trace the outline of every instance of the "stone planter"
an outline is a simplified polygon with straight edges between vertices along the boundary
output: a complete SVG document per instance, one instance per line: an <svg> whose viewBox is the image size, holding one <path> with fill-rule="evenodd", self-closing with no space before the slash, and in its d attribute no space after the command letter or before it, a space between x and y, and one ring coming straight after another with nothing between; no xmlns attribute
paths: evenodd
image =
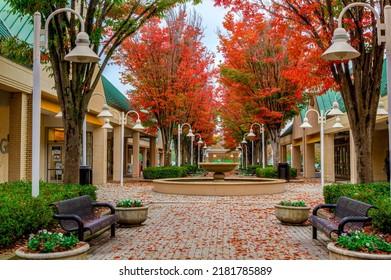
<svg viewBox="0 0 391 280"><path fill-rule="evenodd" d="M283 223L292 224L301 224L307 221L309 217L309 212L311 208L309 207L296 207L279 205L275 205L275 214L277 219Z"/></svg>
<svg viewBox="0 0 391 280"><path fill-rule="evenodd" d="M87 260L87 252L90 248L89 244L85 242L81 242L82 246L76 248L68 251L48 253L26 253L25 251L26 247L22 247L16 250L15 255L19 258L17 259L30 260Z"/></svg>
<svg viewBox="0 0 391 280"><path fill-rule="evenodd" d="M327 247L329 251L329 259L332 260L391 260L391 254L372 254L353 251L348 250L335 246L335 242L330 242L332 243L328 243Z"/></svg>
<svg viewBox="0 0 391 280"><path fill-rule="evenodd" d="M143 207L132 207L128 208L124 207L115 207L115 212L119 218L119 219L118 223L125 226L131 226L140 225L147 219L148 211L149 206L145 206Z"/></svg>

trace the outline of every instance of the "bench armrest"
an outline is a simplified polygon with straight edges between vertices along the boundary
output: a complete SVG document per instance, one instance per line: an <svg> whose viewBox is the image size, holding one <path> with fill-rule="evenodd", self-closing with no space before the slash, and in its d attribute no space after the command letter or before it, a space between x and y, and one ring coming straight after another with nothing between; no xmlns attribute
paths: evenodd
<svg viewBox="0 0 391 280"><path fill-rule="evenodd" d="M338 229L337 234L339 235L343 233L344 231L344 227L347 223L354 222L370 222L372 221L372 217L366 216L348 216L350 217L345 217L341 219L338 225Z"/></svg>
<svg viewBox="0 0 391 280"><path fill-rule="evenodd" d="M115 209L113 205L109 203L100 202L98 203L93 203L92 206L95 207L106 207L110 208L111 212L111 214L114 214L115 213Z"/></svg>
<svg viewBox="0 0 391 280"><path fill-rule="evenodd" d="M315 206L313 210L312 215L316 215L315 216L317 215L317 211L322 208L327 208L331 209L336 207L338 205L336 204L320 204L316 206Z"/></svg>

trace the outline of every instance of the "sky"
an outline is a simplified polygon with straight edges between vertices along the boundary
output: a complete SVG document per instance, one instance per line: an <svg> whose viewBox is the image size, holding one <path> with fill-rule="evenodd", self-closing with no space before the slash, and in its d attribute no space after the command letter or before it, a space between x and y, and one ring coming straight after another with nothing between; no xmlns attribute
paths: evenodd
<svg viewBox="0 0 391 280"><path fill-rule="evenodd" d="M225 13L224 9L220 7L213 7L214 1L212 0L203 0L202 3L196 6L193 6L196 12L201 16L202 20L202 24L205 28L204 33L204 37L202 41L209 51L216 53L215 63L217 64L222 58L221 54L217 54L217 46L219 43L217 32L218 29L222 29L222 24ZM121 76L120 72L123 70L119 66L113 65L107 65L103 73L106 78L124 94L126 93L126 90L130 89L130 86L121 84Z"/></svg>

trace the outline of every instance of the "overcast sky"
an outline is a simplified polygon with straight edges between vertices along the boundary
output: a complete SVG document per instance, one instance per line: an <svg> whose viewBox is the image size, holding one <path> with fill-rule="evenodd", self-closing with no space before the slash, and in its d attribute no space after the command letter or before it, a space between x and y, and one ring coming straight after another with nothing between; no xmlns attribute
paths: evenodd
<svg viewBox="0 0 391 280"><path fill-rule="evenodd" d="M225 13L224 9L220 7L213 7L214 0L202 0L203 3L196 6L193 6L198 14L202 17L202 23L205 29L204 32L205 36L202 41L209 51L216 52L216 64L222 59L221 55L217 53L217 47L218 43L217 30L222 28L222 23ZM105 67L104 76L107 78L124 94L130 87L122 84L120 80L120 76L121 69L117 66L114 65Z"/></svg>

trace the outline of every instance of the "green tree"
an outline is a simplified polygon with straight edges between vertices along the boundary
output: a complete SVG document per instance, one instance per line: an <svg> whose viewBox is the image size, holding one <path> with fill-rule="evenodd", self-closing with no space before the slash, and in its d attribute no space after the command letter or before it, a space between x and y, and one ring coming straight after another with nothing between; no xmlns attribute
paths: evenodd
<svg viewBox="0 0 391 280"><path fill-rule="evenodd" d="M48 23L48 53L54 78L56 91L63 115L63 120L65 139L64 183L77 183L79 179L79 166L82 125L90 98L97 85L102 74L113 53L122 43L125 39L132 35L146 22L156 16L162 17L166 11L179 3L185 3L189 0L157 0L153 1L143 0L92 0L88 1L80 0L53 0L49 1L41 0L5 0L15 13L28 14L32 16L37 10L42 14L42 27L51 13L60 8L68 7L78 12L85 20L85 32L90 35L92 49L102 58L99 65L95 63L84 64L66 62L64 58L75 46L75 42L79 23L73 14L65 13L59 13ZM195 5L201 0L192 0Z"/></svg>

